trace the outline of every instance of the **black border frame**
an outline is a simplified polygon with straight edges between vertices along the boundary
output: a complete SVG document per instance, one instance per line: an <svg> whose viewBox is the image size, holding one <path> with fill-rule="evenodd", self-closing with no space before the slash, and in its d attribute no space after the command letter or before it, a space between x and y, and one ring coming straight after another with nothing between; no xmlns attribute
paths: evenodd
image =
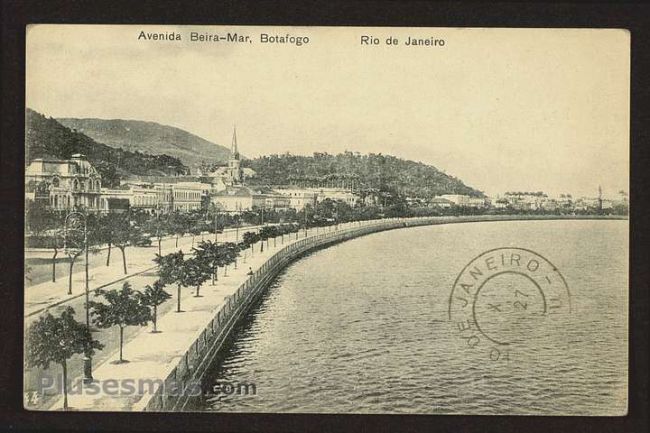
<svg viewBox="0 0 650 433"><path fill-rule="evenodd" d="M206 0L143 0L139 2L124 0L2 0L2 99L2 133L0 137L0 244L5 249L0 256L0 348L0 429L23 430L46 429L50 430L143 431L163 430L190 431L248 431L271 432L300 431L452 431L576 431L603 432L648 431L648 271L646 263L649 241L647 222L650 218L647 201L650 136L650 69L650 6L642 3L502 3L407 1L307 1L299 2L232 0L219 2ZM127 413L75 413L29 412L22 409L23 262L23 247L24 111L25 25L31 23L182 24L411 26L426 27L518 27L624 28L631 30L631 153L630 200L632 204L630 227L630 340L629 411L626 417L586 417L395 415L224 414L192 413L164 414Z"/></svg>

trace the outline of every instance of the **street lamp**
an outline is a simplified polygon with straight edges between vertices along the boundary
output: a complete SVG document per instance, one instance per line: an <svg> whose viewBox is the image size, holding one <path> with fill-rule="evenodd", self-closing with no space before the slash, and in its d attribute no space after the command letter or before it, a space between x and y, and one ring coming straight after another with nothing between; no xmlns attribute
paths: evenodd
<svg viewBox="0 0 650 433"><path fill-rule="evenodd" d="M85 303L86 325L90 333L89 292L89 267L88 258L89 254L87 226L87 219L84 213L77 211L73 211L66 216L64 226L64 249L68 255L71 249L79 250L79 245L74 245L73 240L69 238L71 233L83 231L83 245L82 247L85 251ZM84 368L83 384L88 384L93 382L92 371L92 359L88 354L84 354L83 360Z"/></svg>
<svg viewBox="0 0 650 433"><path fill-rule="evenodd" d="M209 217L209 213L210 213L208 209L206 209L205 216L205 222L206 226L207 226L212 223L213 225L214 234L215 238L214 239L214 243L217 244L218 238L218 212L215 206L215 212L213 220L211 221Z"/></svg>
<svg viewBox="0 0 650 433"><path fill-rule="evenodd" d="M235 243L238 243L239 235L239 228L241 221L239 215L240 214L236 214L237 218L236 219L235 230L236 234L235 239Z"/></svg>
<svg viewBox="0 0 650 433"><path fill-rule="evenodd" d="M239 218L238 219L237 217L235 222L235 217L233 216L225 223L224 224L224 229L226 224L230 224L231 222L234 224L235 228L235 243L238 243L239 237L239 229L241 222ZM239 215L240 211L241 213L241 208L238 209L240 210L223 210L220 212L224 212L228 214Z"/></svg>
<svg viewBox="0 0 650 433"><path fill-rule="evenodd" d="M304 225L305 229L304 236L306 239L307 235L307 207L305 206L303 210L304 210Z"/></svg>
<svg viewBox="0 0 650 433"><path fill-rule="evenodd" d="M156 228L156 236L158 244L158 255L161 256L161 237L162 233L161 232L160 213L156 211L156 217L157 221Z"/></svg>
<svg viewBox="0 0 650 433"><path fill-rule="evenodd" d="M214 239L215 244L218 244L218 212L215 208L214 227L215 241Z"/></svg>
<svg viewBox="0 0 650 433"><path fill-rule="evenodd" d="M214 242L216 245L217 241L217 235L219 232L219 211L215 210L214 213Z"/></svg>

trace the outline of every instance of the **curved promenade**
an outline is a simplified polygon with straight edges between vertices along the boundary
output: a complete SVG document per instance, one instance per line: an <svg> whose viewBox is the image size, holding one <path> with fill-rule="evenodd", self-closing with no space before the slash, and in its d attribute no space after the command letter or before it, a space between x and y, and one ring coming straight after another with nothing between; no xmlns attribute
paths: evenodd
<svg viewBox="0 0 650 433"><path fill-rule="evenodd" d="M216 286L204 286L203 297L190 296L186 293L183 298L184 313L169 312L159 319L158 324L163 333L157 335L143 331L124 347L125 357L132 362L125 364L104 363L95 370L94 376L102 392L94 393L80 392L81 386L77 386L77 393L69 397L71 407L83 410L184 411L198 392L197 388L239 321L243 319L251 306L277 274L290 263L308 252L370 233L406 227L454 223L493 221L571 219L628 219L623 217L572 216L486 216L399 218L350 223L310 230L307 237L304 231L267 241L264 253L258 253L259 245L255 245L255 252L246 264L240 261L238 270L231 269L229 278L220 278ZM125 381L130 381L129 391L134 388L135 392L106 392L103 385L109 380L117 383L118 391L123 390ZM249 276L248 267L253 272Z"/></svg>

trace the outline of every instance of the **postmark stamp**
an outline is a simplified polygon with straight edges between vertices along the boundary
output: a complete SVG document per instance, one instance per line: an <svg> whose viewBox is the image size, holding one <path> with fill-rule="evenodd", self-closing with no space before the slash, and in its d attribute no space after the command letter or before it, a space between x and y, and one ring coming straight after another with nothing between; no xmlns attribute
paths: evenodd
<svg viewBox="0 0 650 433"><path fill-rule="evenodd" d="M449 320L469 348L486 351L490 361L509 360L511 346L531 338L555 316L571 313L571 294L565 279L556 266L543 256L529 249L510 247L505 247L485 251L467 264L456 278L449 299Z"/></svg>

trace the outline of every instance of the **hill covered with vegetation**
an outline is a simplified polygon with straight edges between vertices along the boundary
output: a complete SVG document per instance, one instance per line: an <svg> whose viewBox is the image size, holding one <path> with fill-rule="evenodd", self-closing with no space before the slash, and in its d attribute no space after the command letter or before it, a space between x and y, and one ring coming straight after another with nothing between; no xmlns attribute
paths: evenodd
<svg viewBox="0 0 650 433"><path fill-rule="evenodd" d="M137 151L128 151L103 144L78 131L74 131L63 125L53 118L49 118L31 109L26 109L26 164L37 158L69 159L73 154L79 153L85 155L102 176L102 185L109 187L118 185L120 177L128 174L145 175L174 175L188 172L188 168L177 158L164 154L154 155Z"/></svg>
<svg viewBox="0 0 650 433"><path fill-rule="evenodd" d="M361 155L361 153L345 152L335 155L324 153L315 153L311 156L300 156L288 154L265 156L250 160L244 160L243 165L254 169L258 175L250 180L256 184L280 185L293 185L307 187L341 186L354 189L362 195L382 195L386 194L394 196L428 198L443 194L466 194L472 196L483 196L482 192L464 184L461 180L447 174L432 166L419 162L401 159L390 155L376 154Z"/></svg>
<svg viewBox="0 0 650 433"><path fill-rule="evenodd" d="M182 129L148 121L113 119L81 118L59 118L58 121L65 126L78 131L101 143L128 151L152 154L166 154L178 159L193 170L205 163L219 163L227 161L229 157L229 149L204 139Z"/></svg>

